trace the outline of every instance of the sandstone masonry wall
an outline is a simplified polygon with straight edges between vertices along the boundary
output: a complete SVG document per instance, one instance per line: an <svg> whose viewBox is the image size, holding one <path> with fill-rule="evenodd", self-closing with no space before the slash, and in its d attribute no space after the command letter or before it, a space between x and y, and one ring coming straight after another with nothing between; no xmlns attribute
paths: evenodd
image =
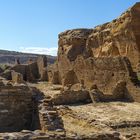
<svg viewBox="0 0 140 140"><path fill-rule="evenodd" d="M17 86L7 85L5 86L1 84L0 89L0 132L5 132L20 131L24 129L31 129L32 115L32 95L30 91L27 87L23 86Z"/></svg>

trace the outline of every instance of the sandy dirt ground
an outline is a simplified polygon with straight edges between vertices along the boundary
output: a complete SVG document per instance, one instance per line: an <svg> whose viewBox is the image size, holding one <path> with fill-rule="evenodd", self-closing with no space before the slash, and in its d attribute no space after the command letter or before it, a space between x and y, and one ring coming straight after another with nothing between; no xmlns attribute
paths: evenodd
<svg viewBox="0 0 140 140"><path fill-rule="evenodd" d="M107 103L101 103L91 104L93 103L87 104L81 104L65 105L57 106L58 109L61 116L63 120L65 129L67 133L70 133L74 135L92 135L92 133L100 132L105 133L103 132L114 131L118 131L128 139L132 140L133 139L140 139L140 103L136 103L136 102L132 103L120 102L109 102ZM46 96L48 95L52 96L56 94L60 94L61 85L51 85L48 83L40 83L36 85L35 86L43 92Z"/></svg>

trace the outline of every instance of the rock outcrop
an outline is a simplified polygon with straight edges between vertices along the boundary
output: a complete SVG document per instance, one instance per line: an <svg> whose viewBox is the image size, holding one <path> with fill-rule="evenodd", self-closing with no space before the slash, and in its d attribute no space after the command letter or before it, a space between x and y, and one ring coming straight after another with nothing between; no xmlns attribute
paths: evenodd
<svg viewBox="0 0 140 140"><path fill-rule="evenodd" d="M140 47L139 49L140 43L140 13L140 3L136 3L133 7L129 9L125 12L118 18L109 23L104 24L96 27L93 29L81 29L69 30L59 34L59 45L58 58L61 62L62 56L67 58L67 61L74 61L79 55L83 55L85 58L92 57L97 57L95 58L102 57L108 57L123 56L128 57L134 69L139 62L140 56Z"/></svg>
<svg viewBox="0 0 140 140"><path fill-rule="evenodd" d="M72 85L83 82L86 89L90 89L91 85L96 84L101 91L105 94L112 94L113 90L118 82L122 80L127 82L127 87L134 100L140 101L140 97L138 93L140 89L136 87L140 85L135 71L140 59L140 48L139 50L140 42L140 9L140 3L136 3L133 7L129 9L118 18L109 23L98 26L93 29L81 29L69 30L59 34L59 45L57 62L55 67L55 71L57 71L57 75L55 72L55 77L57 77L57 82L65 86ZM52 77L54 74L54 69L52 72Z"/></svg>

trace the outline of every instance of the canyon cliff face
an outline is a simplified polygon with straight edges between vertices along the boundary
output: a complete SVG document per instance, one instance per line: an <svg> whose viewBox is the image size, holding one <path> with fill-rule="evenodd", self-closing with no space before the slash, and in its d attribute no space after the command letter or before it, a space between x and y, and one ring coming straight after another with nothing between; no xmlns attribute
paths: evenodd
<svg viewBox="0 0 140 140"><path fill-rule="evenodd" d="M80 29L68 30L64 32L59 34L59 45L57 62L57 66L58 76L57 80L64 85L73 85L78 83L82 83L86 88L90 88L91 84L96 84L101 90L107 93L111 93L113 88L115 88L118 81L122 80L127 81L127 84L129 84L129 88L135 85L137 85L138 81L137 77L135 72L134 72L139 64L140 56L140 3L136 3L133 7L129 9L118 18L109 23L106 23L102 25L98 26L93 29ZM137 97L137 92L133 93Z"/></svg>
<svg viewBox="0 0 140 140"><path fill-rule="evenodd" d="M78 57L76 56L81 55L85 57L85 58L90 57L96 57L94 58L103 57L107 57L124 56L128 57L133 67L136 68L136 66L139 62L140 54L140 3L136 3L133 7L129 9L118 18L109 23L106 23L102 25L98 26L93 29L81 29L69 30L59 34L59 46L58 57L59 61L61 61L65 55L69 62L73 61Z"/></svg>

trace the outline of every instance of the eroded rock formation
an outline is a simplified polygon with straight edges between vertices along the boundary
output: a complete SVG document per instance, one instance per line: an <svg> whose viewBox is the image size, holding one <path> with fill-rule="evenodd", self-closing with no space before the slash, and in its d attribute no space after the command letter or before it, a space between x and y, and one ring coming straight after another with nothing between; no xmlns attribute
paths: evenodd
<svg viewBox="0 0 140 140"><path fill-rule="evenodd" d="M109 23L108 23L98 26L93 29L81 29L69 30L59 34L59 45L58 58L61 62L62 56L66 57L67 61L74 61L79 55L83 55L85 58L92 57L97 57L95 58L102 57L108 57L123 56L128 57L134 69L139 62L140 56L140 47L139 49L140 43L140 3L136 3L133 7L129 9L125 12L118 18Z"/></svg>
<svg viewBox="0 0 140 140"><path fill-rule="evenodd" d="M79 29L69 30L59 34L59 45L57 62L55 67L55 71L57 71L57 76L55 72L55 77L57 77L57 83L59 83L65 86L69 85L73 85L84 81L84 85L86 89L90 89L91 85L96 84L101 91L105 94L112 94L113 90L116 86L117 82L122 80L127 82L127 87L131 95L133 96L134 100L140 101L138 93L140 90L135 86L139 86L139 82L135 71L139 62L140 56L140 41L139 43L140 37L140 3L136 3L133 7L129 9L118 18L109 23L98 26L93 29Z"/></svg>

